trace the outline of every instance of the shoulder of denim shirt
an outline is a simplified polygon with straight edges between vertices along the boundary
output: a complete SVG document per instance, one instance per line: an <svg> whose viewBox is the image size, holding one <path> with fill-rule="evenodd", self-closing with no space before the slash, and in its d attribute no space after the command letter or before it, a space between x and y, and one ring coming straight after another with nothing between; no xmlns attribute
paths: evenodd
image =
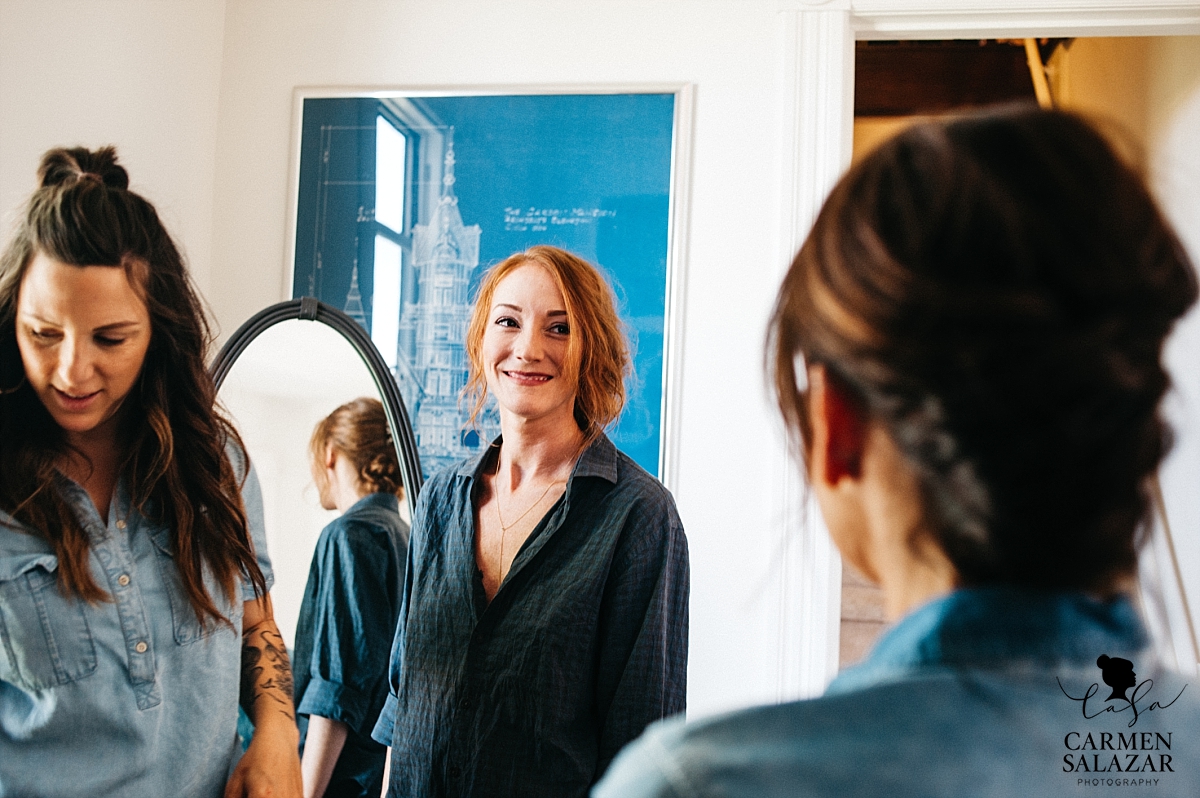
<svg viewBox="0 0 1200 798"><path fill-rule="evenodd" d="M810 779L817 786L834 784L822 780L830 768L843 773L847 766L847 740L870 734L878 719L864 708L862 696L845 696L757 706L686 722L680 715L651 725L642 736L621 751L592 793L592 798L698 798L717 794L731 798L760 798L767 795L810 794L799 789L797 777Z"/></svg>
<svg viewBox="0 0 1200 798"><path fill-rule="evenodd" d="M7 511L0 510L0 559L48 556L53 561L58 562L53 553L53 545L41 535L15 519Z"/></svg>
<svg viewBox="0 0 1200 798"><path fill-rule="evenodd" d="M695 724L687 725L681 716L651 724L641 736L623 748L610 765L603 777L592 789L591 798L682 798L698 794L678 756L678 751Z"/></svg>

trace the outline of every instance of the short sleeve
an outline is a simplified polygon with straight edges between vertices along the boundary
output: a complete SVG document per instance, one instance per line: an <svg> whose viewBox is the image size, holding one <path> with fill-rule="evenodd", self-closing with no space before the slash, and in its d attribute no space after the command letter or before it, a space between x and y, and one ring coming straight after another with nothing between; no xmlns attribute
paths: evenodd
<svg viewBox="0 0 1200 798"><path fill-rule="evenodd" d="M268 593L273 586L274 580L273 571L268 551L264 518L263 502L260 485L255 468L251 463L242 488L242 494L247 520L258 565L262 572ZM247 576L242 577L242 601L251 601L256 598L253 584ZM235 471L237 465L235 459Z"/></svg>

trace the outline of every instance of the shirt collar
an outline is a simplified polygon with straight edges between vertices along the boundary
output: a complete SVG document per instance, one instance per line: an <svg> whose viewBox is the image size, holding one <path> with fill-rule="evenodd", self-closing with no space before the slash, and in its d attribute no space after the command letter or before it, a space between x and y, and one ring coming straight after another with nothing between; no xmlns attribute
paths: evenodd
<svg viewBox="0 0 1200 798"><path fill-rule="evenodd" d="M859 689L898 678L920 669L941 667L995 669L1024 663L1052 666L1060 663L1093 661L1099 654L1136 653L1148 645L1146 634L1129 599L1123 596L1105 602L1080 593L1039 591L1010 587L986 587L959 590L932 601L910 613L884 634L865 661L841 673L830 686L827 695Z"/></svg>
<svg viewBox="0 0 1200 798"><path fill-rule="evenodd" d="M582 453L572 472L571 481L578 477L600 477L614 484L618 481L618 453L616 448L602 431L597 437ZM479 454L462 462L455 473L459 476L475 479L479 477L491 448L499 446L502 442L502 434Z"/></svg>
<svg viewBox="0 0 1200 798"><path fill-rule="evenodd" d="M345 515L375 507L398 512L399 501L397 496L384 492L378 492L374 493L370 493L358 500L345 511Z"/></svg>

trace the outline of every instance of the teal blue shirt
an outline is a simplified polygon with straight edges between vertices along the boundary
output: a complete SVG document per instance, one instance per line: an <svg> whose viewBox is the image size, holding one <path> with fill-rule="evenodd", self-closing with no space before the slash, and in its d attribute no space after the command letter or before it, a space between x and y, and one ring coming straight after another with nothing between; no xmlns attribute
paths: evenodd
<svg viewBox="0 0 1200 798"><path fill-rule="evenodd" d="M767 798L805 796L1038 796L1107 795L1200 796L1200 690L1155 663L1141 625L1129 601L1100 602L1078 594L1050 594L997 588L959 591L916 610L885 635L864 663L841 674L820 699L750 709L692 723L668 722L654 726L617 758L592 798ZM1127 682L1097 666L1101 656L1126 658L1135 671ZM1106 676L1125 685L1126 698L1115 697Z"/></svg>
<svg viewBox="0 0 1200 798"><path fill-rule="evenodd" d="M303 751L310 716L315 715L347 724L348 734L326 789L326 796L341 798L377 797L381 794L386 748L370 736L388 695L387 673L391 643L399 612L409 529L399 514L399 503L395 494L375 493L365 496L325 527L317 542L299 615L294 655L295 695Z"/></svg>
<svg viewBox="0 0 1200 798"><path fill-rule="evenodd" d="M56 584L58 562L49 544L0 511L0 796L192 796L204 798L220 796L239 749L236 730L240 674L242 601L254 599L253 587L245 580L237 600L229 604L217 584L208 582L209 593L232 625L202 626L191 608L175 565L169 530L146 519L132 507L124 480L118 486L107 517L101 518L84 488L63 477L58 487L71 504L89 538L91 575L112 600L92 604L62 595ZM242 491L259 563L270 587L274 579L266 551L259 484L252 469Z"/></svg>

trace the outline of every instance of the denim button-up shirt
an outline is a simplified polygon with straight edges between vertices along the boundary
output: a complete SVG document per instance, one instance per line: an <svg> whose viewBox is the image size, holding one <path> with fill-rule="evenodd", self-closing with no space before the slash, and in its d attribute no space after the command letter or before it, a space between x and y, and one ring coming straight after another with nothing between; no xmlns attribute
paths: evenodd
<svg viewBox="0 0 1200 798"><path fill-rule="evenodd" d="M403 607L392 654L389 698L373 736L393 746L389 795L406 798L470 795L568 798L585 794L621 746L638 735L651 722L685 709L689 575L686 540L669 492L602 436L581 455L563 495L526 540L494 598L487 603L475 559L474 498L483 468L492 461L486 454L436 475L422 490L413 525Z"/></svg>
<svg viewBox="0 0 1200 798"><path fill-rule="evenodd" d="M865 662L840 674L821 699L751 709L688 724L672 722L656 725L619 756L592 798L847 796L1041 796L1108 795L1200 796L1200 690L1156 664L1129 601L1100 602L1078 594L1049 594L994 588L958 591L916 610L885 635ZM1125 658L1133 664L1135 685L1097 667L1100 656ZM1125 686L1125 697L1115 697L1104 676Z"/></svg>
<svg viewBox="0 0 1200 798"><path fill-rule="evenodd" d="M58 561L49 542L25 530L9 515L0 511L0 796L220 796L238 751L236 731L240 670L242 600L254 599L252 586L244 581L238 601L230 604L215 581L206 585L218 608L233 625L202 626L191 607L175 567L169 530L148 520L132 507L124 479L119 483L106 519L101 518L84 488L63 477L58 485L89 537L91 575L111 599L93 604L63 595L56 586ZM252 470L242 490L258 559L269 587L274 580L266 552L259 485Z"/></svg>
<svg viewBox="0 0 1200 798"><path fill-rule="evenodd" d="M397 496L378 492L362 498L323 529L316 546L299 615L294 656L295 694L303 746L311 714L345 723L349 728L347 738L332 774L326 794L338 796L367 795L379 798L386 748L369 737L388 694L387 668L392 636L398 619L409 528L400 517Z"/></svg>

